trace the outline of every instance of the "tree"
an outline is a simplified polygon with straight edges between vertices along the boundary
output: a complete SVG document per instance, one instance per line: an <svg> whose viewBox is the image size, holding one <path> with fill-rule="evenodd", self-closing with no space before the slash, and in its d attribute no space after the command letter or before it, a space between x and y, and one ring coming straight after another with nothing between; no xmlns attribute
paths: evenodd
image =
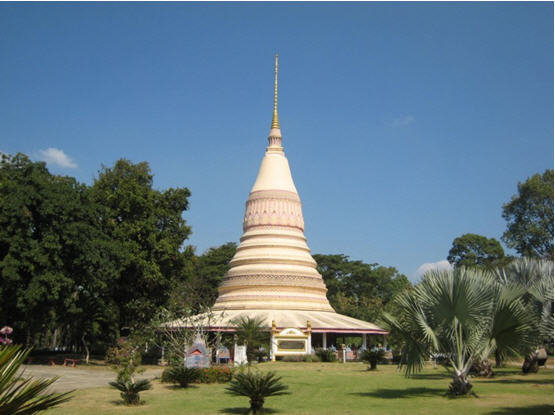
<svg viewBox="0 0 555 415"><path fill-rule="evenodd" d="M361 261L350 260L348 256L340 254L330 255L317 254L313 256L318 265L318 270L322 276L328 290L327 296L332 306L336 312L359 319L371 322L377 322L382 312L386 310L394 314L396 307L391 300L398 294L411 288L412 285L407 278L393 267L387 267L376 264L368 264ZM395 334L389 334L388 343L394 347L400 343Z"/></svg>
<svg viewBox="0 0 555 415"><path fill-rule="evenodd" d="M529 178L523 183L518 182L518 195L514 195L509 203L504 204L502 216L507 222L508 227L502 238L507 246L514 249L523 256L549 259L553 260L554 218L553 208L554 192L554 173L552 169L546 171L542 174L536 174Z"/></svg>
<svg viewBox="0 0 555 415"><path fill-rule="evenodd" d="M100 212L97 205L91 202L89 189L72 178L52 175L43 163L33 162L23 154L13 156L3 155L0 164L0 265L2 281L0 293L3 299L0 309L0 320L10 322L16 329L16 341L30 344L45 340L52 334L52 344L67 339L73 346L83 335L82 327L75 325L77 315L87 313L88 322L95 322L92 315L78 304L81 300L80 291L90 291L101 297L105 292L108 282L114 275L109 259L112 250L107 235L103 233L99 225ZM107 326L98 332L109 332ZM104 310L106 315L113 314Z"/></svg>
<svg viewBox="0 0 555 415"><path fill-rule="evenodd" d="M256 359L256 351L260 346L269 344L269 333L264 328L262 319L256 317L254 318L243 316L233 322L236 328L236 335L237 333L239 343L246 344L247 348L247 359L249 363Z"/></svg>
<svg viewBox="0 0 555 415"><path fill-rule="evenodd" d="M481 235L468 233L454 239L452 247L449 252L447 259L451 264L457 267L461 266L470 267L474 266L483 267L491 267L503 263L505 259L505 253L500 243L494 238L487 238Z"/></svg>
<svg viewBox="0 0 555 415"><path fill-rule="evenodd" d="M194 263L194 269L191 281L187 284L187 288L197 296L197 300L193 300L192 306L212 306L217 298L219 285L229 268L229 263L235 254L237 246L235 242L229 242L218 247L213 247L209 249L196 259Z"/></svg>
<svg viewBox="0 0 555 415"><path fill-rule="evenodd" d="M501 356L516 355L528 352L533 346L534 321L521 299L525 291L519 286L500 284L488 273L476 268L457 268L451 271L432 271L426 274L421 282L412 290L403 293L394 300L400 305L401 312L397 317L384 312L383 318L404 340L401 355L401 364L405 366L405 374L408 376L421 369L432 353L442 354L446 357L452 377L449 392L455 395L468 395L472 388L468 374L474 362L486 359L492 352L497 351Z"/></svg>
<svg viewBox="0 0 555 415"><path fill-rule="evenodd" d="M191 232L181 214L188 208L189 189L185 188L170 189L163 191L153 190L153 177L147 162L134 164L127 160L119 159L112 168L103 167L92 187L93 200L106 208L101 219L103 228L115 244L113 253L117 271L117 278L112 283L112 298L117 307L120 329L133 327L149 320L161 306L165 305L174 287L183 282L186 277L183 272L187 256L179 250Z"/></svg>
<svg viewBox="0 0 555 415"><path fill-rule="evenodd" d="M71 392L61 393L53 393L43 394L48 387L58 379L57 377L49 379L37 379L22 377L20 372L21 366L28 356L30 349L22 350L20 346L0 346L0 414L21 415L31 415L39 412L59 405L69 400Z"/></svg>

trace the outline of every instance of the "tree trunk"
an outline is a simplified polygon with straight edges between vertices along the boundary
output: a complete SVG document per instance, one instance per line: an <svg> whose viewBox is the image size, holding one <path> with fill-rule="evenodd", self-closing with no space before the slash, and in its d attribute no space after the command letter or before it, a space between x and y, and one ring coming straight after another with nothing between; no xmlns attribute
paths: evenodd
<svg viewBox="0 0 555 415"><path fill-rule="evenodd" d="M84 346L86 355L85 360L85 361L88 366L89 362L89 355L90 357L89 349L85 340L85 334L83 334L81 338L81 340Z"/></svg>
<svg viewBox="0 0 555 415"><path fill-rule="evenodd" d="M55 350L57 345L58 329L59 328L55 328L53 333L50 348L51 350Z"/></svg>
<svg viewBox="0 0 555 415"><path fill-rule="evenodd" d="M456 396L465 396L471 393L472 386L468 380L467 376L464 374L460 374L454 376L452 381L449 387L449 393Z"/></svg>
<svg viewBox="0 0 555 415"><path fill-rule="evenodd" d="M30 327L27 327L26 332L26 348L29 348L30 346L31 336Z"/></svg>
<svg viewBox="0 0 555 415"><path fill-rule="evenodd" d="M263 413L264 398L252 398L250 401L252 413L254 415Z"/></svg>
<svg viewBox="0 0 555 415"><path fill-rule="evenodd" d="M525 373L537 373L538 371L538 362L536 353L532 353L526 357L522 367L522 372Z"/></svg>
<svg viewBox="0 0 555 415"><path fill-rule="evenodd" d="M495 366L496 368L500 368L502 365L502 360L500 355L498 351L496 349L495 354Z"/></svg>

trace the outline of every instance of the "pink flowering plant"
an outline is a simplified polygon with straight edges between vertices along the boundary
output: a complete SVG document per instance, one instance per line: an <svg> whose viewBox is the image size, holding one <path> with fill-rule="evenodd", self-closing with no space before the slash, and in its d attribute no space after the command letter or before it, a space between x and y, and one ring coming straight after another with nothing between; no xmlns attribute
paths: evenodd
<svg viewBox="0 0 555 415"><path fill-rule="evenodd" d="M9 336L13 332L13 328L9 326L5 326L0 329L0 334L4 337L0 337L0 344L4 344L8 345L13 343L12 339L8 338L8 334Z"/></svg>

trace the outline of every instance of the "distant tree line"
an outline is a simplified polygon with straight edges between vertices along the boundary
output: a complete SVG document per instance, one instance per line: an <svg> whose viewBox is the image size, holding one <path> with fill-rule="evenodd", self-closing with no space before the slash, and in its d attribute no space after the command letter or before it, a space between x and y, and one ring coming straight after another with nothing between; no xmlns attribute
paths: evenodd
<svg viewBox="0 0 555 415"><path fill-rule="evenodd" d="M554 172L551 168L540 174L535 174L522 183L517 183L518 194L512 196L511 200L502 206L502 216L507 222L507 229L501 238L507 247L514 249L523 257L548 260L553 261L554 249L554 211ZM498 240L473 233L468 233L454 239L452 246L447 257L448 261L454 266L475 267L486 269L491 269L509 264L514 258L506 255L503 248Z"/></svg>
<svg viewBox="0 0 555 415"><path fill-rule="evenodd" d="M218 287L236 250L236 243L227 243L197 255L193 246L185 244L192 230L182 216L188 208L189 191L186 187L158 190L153 187L153 176L147 162L135 163L120 158L112 167L103 166L91 185L79 183L75 178L50 174L44 162L34 162L22 153L11 156L3 154L0 163L0 323L12 326L14 342L38 348L102 353L121 336L141 330L162 312L178 315L203 310L215 302ZM318 255L313 255L328 289L328 299L337 312L367 321L377 322L384 311L394 316L397 312L394 297L412 288L411 283L397 269L350 259L344 254ZM519 194L504 206L504 216L510 223L503 240L523 255L548 257L553 254L553 170L537 175L519 186ZM498 241L469 233L457 239L449 255L450 262L460 265L493 266L507 260Z"/></svg>

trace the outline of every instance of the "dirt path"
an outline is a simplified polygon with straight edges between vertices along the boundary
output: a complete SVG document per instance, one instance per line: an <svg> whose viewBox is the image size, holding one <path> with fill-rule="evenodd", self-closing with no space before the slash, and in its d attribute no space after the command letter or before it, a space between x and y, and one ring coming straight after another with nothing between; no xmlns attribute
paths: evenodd
<svg viewBox="0 0 555 415"><path fill-rule="evenodd" d="M51 378L55 376L61 377L51 386L51 390L57 392L63 392L75 389L82 389L86 388L108 386L108 382L115 380L115 372L107 368L97 368L91 369L83 367L70 368L72 367L37 365L24 365L24 375L31 376L38 378ZM163 368L150 368L136 377L139 379L147 378L151 379L161 375Z"/></svg>

